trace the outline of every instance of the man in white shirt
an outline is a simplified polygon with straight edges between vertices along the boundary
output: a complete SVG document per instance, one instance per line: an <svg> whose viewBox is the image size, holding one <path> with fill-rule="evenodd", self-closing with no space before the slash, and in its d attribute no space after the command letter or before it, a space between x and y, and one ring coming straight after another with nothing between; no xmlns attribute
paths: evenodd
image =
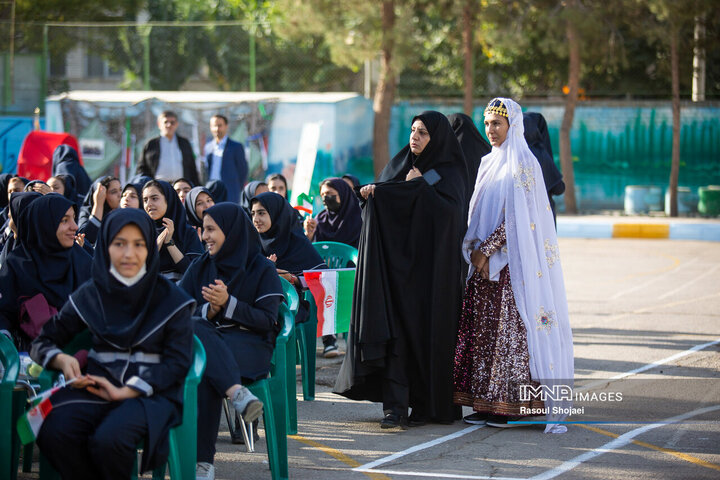
<svg viewBox="0 0 720 480"><path fill-rule="evenodd" d="M178 123L178 117L173 111L164 111L158 117L157 122L161 135L148 141L144 148L136 169L136 173L171 182L179 178L184 177L194 185L199 185L199 178L195 164L195 159L192 147L187 139L176 134Z"/></svg>

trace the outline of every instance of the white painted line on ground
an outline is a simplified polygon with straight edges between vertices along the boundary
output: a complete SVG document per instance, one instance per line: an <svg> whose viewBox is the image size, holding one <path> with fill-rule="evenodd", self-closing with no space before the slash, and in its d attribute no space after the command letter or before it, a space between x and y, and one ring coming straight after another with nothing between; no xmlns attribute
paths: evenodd
<svg viewBox="0 0 720 480"><path fill-rule="evenodd" d="M720 405L716 405L699 409L664 420L663 422L646 425L630 431L624 434L600 447L580 455L552 469L532 477L527 480L550 480L575 468L584 462L627 445L636 437L651 430L668 424L675 423L703 414L715 411L720 409Z"/></svg>
<svg viewBox="0 0 720 480"><path fill-rule="evenodd" d="M398 472L387 470L377 470L373 468L402 457L443 443L465 435L485 426L483 425L475 425L459 431L390 455L352 469L354 471L361 472L390 473L397 475L434 476L438 478L461 478L482 480L493 477L497 480L503 480L496 477L470 476L451 476L444 474L435 474L411 472ZM575 391L585 391L600 385L606 384L613 380L622 379L667 363L720 343L720 338L713 341L698 345L686 350L630 371L614 376L608 379L599 380L575 389ZM632 431L605 445L610 445L621 440L630 433L638 431L637 435L667 423L674 423L690 417L686 417L682 415L667 420L663 423L652 424ZM704 413L705 408L685 414L692 416ZM720 409L720 405L715 407L706 407L712 410ZM539 480L546 477L534 477L529 480ZM505 479L509 480L522 480L520 479Z"/></svg>
<svg viewBox="0 0 720 480"><path fill-rule="evenodd" d="M378 469L374 469L369 472L391 475L405 476L424 477L436 478L455 479L486 480L529 480L524 478L507 477L487 476L464 475L458 474L445 474L439 473L417 472L411 472L392 470Z"/></svg>
<svg viewBox="0 0 720 480"><path fill-rule="evenodd" d="M720 265L716 265L715 267L700 275L693 278L693 279L666 293L657 298L657 300L661 300L682 290L702 279L716 272L720 266Z"/></svg>
<svg viewBox="0 0 720 480"><path fill-rule="evenodd" d="M633 293L649 286L656 282L665 278L670 275L675 275L680 270L696 262L697 258L694 258L680 265L669 269L632 288L622 290L609 298L609 300L615 300L627 294Z"/></svg>
<svg viewBox="0 0 720 480"><path fill-rule="evenodd" d="M444 436L428 442L423 443L405 450L357 467L352 470L361 472L368 471L373 468L392 461L398 458L432 447L467 434L471 432L484 427L484 425L475 425L449 435Z"/></svg>
<svg viewBox="0 0 720 480"><path fill-rule="evenodd" d="M602 379L574 389L576 391L583 391L591 389L597 386L611 382L609 381L625 378L648 370L686 356L698 351L702 350L720 343L720 338L713 341L695 346L687 350L675 354L665 358L630 371L610 377L609 379Z"/></svg>

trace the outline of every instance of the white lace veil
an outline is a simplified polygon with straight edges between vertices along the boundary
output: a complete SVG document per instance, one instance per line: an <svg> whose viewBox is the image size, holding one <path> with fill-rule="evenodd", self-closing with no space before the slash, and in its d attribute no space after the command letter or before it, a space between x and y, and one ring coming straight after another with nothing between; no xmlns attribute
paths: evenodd
<svg viewBox="0 0 720 480"><path fill-rule="evenodd" d="M572 389L574 373L573 348L564 283L554 222L539 163L530 150L524 138L523 114L519 105L511 99L498 98L507 109L510 127L506 139L500 147L495 147L483 159L479 169L469 211L468 230L463 243L463 253L468 263L471 243L476 240L484 240L505 220L507 244L490 257L490 279L498 281L500 271L508 263L514 297L527 334L532 379L550 387L554 385L569 385ZM549 410L545 432L564 432L566 427L555 423L567 417L566 411L572 406L572 401L547 398L544 403Z"/></svg>

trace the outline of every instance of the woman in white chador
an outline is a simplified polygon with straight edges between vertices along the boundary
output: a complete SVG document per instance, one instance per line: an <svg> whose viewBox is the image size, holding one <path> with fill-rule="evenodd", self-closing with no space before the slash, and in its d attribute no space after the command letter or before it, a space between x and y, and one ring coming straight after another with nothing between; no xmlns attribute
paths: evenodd
<svg viewBox="0 0 720 480"><path fill-rule="evenodd" d="M567 430L562 424L573 401L540 394L540 386L572 385L574 373L572 336L554 222L540 167L525 141L521 107L511 99L495 98L485 109L485 130L493 149L482 159L469 209L468 229L463 242L463 255L470 266L456 348L454 375L455 387L454 400L456 404L471 406L476 412L464 418L467 423L504 427L517 426L511 422L530 414L546 414L546 433L561 433Z"/></svg>

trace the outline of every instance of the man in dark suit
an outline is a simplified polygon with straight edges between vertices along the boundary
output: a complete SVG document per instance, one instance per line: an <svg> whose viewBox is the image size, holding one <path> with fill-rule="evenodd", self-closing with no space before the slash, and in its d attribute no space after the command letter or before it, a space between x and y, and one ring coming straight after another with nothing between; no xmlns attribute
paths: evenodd
<svg viewBox="0 0 720 480"><path fill-rule="evenodd" d="M214 115L210 121L210 128L214 139L208 143L205 148L206 157L205 162L207 170L208 180L221 180L225 184L228 194L228 201L239 202L241 192L246 182L248 174L248 167L245 157L243 145L230 139L227 134L228 130L228 119L222 115Z"/></svg>
<svg viewBox="0 0 720 480"><path fill-rule="evenodd" d="M199 178L195 162L195 157L190 142L185 138L175 134L178 126L178 117L173 111L164 111L158 117L158 126L161 136L150 139L145 145L140 159L136 168L136 174L149 176L153 178L164 180L171 182L182 177L196 185L200 184Z"/></svg>

